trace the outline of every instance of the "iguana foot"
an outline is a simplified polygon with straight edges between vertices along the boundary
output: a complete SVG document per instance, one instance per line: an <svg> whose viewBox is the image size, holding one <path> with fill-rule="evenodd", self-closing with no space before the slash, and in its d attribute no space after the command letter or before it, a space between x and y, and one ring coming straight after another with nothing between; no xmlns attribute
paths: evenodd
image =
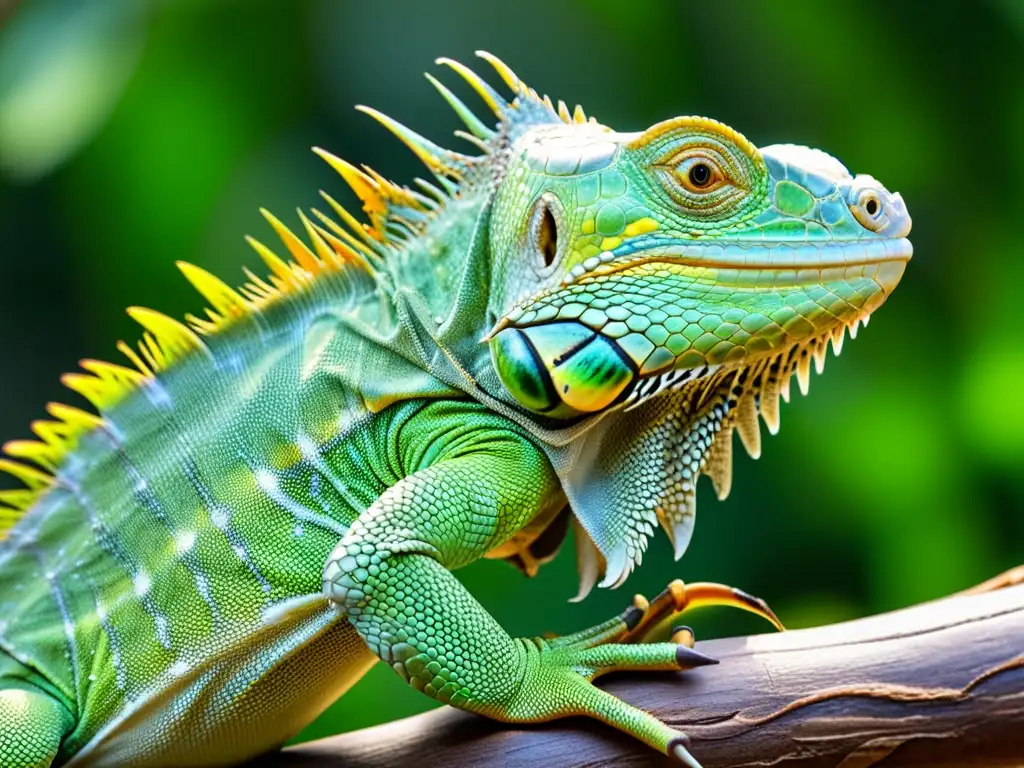
<svg viewBox="0 0 1024 768"><path fill-rule="evenodd" d="M689 751L689 740L686 734L670 727L651 715L624 702L592 685L593 680L610 671L631 671L682 670L719 663L694 649L694 634L688 626L673 627L671 642L651 643L640 642L663 620L696 607L724 605L740 608L761 616L781 630L781 623L765 602L740 590L720 584L704 583L685 584L677 579L651 601L638 594L630 606L612 619L577 633L554 638L523 641L529 661L523 687L505 711L497 714L500 719L522 722L535 722L570 715L584 715L596 718L637 738L691 768L700 767Z"/></svg>
<svg viewBox="0 0 1024 768"><path fill-rule="evenodd" d="M549 641L541 639L520 640L526 655L526 674L514 698L499 708L488 708L486 714L510 722L540 722L573 715L589 716L623 731L691 768L701 768L689 751L689 738L685 733L667 725L652 715L625 702L593 685L593 680L606 673L616 671L675 671L719 663L713 659L681 643L671 642L626 644L607 641L626 630L625 623L633 614L628 610L614 619L587 631Z"/></svg>

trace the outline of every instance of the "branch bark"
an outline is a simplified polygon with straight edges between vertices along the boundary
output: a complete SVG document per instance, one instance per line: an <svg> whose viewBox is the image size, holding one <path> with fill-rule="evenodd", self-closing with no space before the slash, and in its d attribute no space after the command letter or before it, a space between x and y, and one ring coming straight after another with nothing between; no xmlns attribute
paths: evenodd
<svg viewBox="0 0 1024 768"><path fill-rule="evenodd" d="M959 595L866 619L812 629L701 642L697 649L721 660L721 665L675 674L620 675L600 681L603 688L690 733L693 753L706 768L730 766L830 767L909 766L947 767L1024 765L1024 596L1023 571L1019 569ZM576 718L532 727L509 727L447 707L418 716L299 746L266 759L261 765L372 767L406 765L417 759L443 766L501 766L511 768L545 766L619 766L668 765L665 759L611 728Z"/></svg>

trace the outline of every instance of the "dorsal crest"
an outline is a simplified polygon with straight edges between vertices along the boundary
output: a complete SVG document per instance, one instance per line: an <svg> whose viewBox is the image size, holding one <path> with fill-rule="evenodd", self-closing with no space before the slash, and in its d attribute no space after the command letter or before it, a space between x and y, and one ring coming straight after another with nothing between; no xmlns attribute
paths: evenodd
<svg viewBox="0 0 1024 768"><path fill-rule="evenodd" d="M288 253L284 257L251 236L246 239L267 266L270 275L262 278L245 269L247 281L236 290L202 268L180 261L177 267L210 305L201 316L187 315L183 323L148 308L129 308L129 314L144 330L135 347L119 341L117 347L129 363L124 366L92 360L82 361L82 371L65 375L61 381L93 404L99 415L61 404L47 406L51 419L32 423L36 439L12 441L3 447L10 459L0 459L0 469L16 477L24 487L0 492L0 538L53 482L62 462L86 433L105 426L103 414L129 394L186 356L207 354L203 339L287 296L298 293L324 274L355 270L373 275L387 272L389 258L426 230L453 198L489 191L502 169L495 158L528 128L545 123L580 123L588 120L580 106L571 112L564 102L556 103L525 85L507 65L491 54L479 51L514 95L508 100L467 66L445 57L436 60L461 76L493 114L493 119L482 119L434 76L426 76L467 128L454 133L474 147L470 155L443 148L395 120L371 108L358 106L401 140L426 166L432 179L416 178L410 187L391 182L367 166L358 167L319 148L313 149L343 178L361 202L366 221L360 221L327 193L321 192L329 211L297 212L305 237L300 236L267 210L260 210ZM387 290L388 280L377 280L378 290Z"/></svg>

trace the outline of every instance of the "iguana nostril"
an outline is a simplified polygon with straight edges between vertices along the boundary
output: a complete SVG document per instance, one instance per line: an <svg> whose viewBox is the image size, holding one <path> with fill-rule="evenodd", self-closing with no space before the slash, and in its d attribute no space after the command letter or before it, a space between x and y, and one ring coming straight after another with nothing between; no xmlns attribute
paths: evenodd
<svg viewBox="0 0 1024 768"><path fill-rule="evenodd" d="M865 205L865 208L868 214L872 216L876 215L879 209L879 205L877 199L872 197L868 199Z"/></svg>

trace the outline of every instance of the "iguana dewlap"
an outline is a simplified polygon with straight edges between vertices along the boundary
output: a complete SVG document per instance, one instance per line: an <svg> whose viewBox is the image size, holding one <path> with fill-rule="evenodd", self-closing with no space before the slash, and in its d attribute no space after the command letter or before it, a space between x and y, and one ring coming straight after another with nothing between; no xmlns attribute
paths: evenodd
<svg viewBox="0 0 1024 768"><path fill-rule="evenodd" d="M605 624L556 640L510 638L450 572L483 556L507 558L530 575L554 554L571 524L575 534L582 590L624 583L660 523L681 556L691 537L698 477L708 474L721 498L730 490L733 431L754 457L760 452L759 416L774 433L793 375L806 391L812 358L817 365L889 297L911 256L909 216L900 196L817 150L788 144L757 148L735 131L711 119L681 116L636 133L619 133L530 90L500 61L482 53L514 95L510 103L470 70L446 59L492 110L497 121L482 121L442 84L430 79L466 125L469 154L445 150L383 115L366 109L422 158L432 177L404 188L321 151L360 198L368 221L362 224L326 194L331 214L300 215L302 237L265 212L290 258L252 241L271 273L234 290L194 265L179 265L212 308L182 324L149 309L129 310L145 331L137 347L120 344L127 366L90 361L64 382L92 403L97 413L51 404L52 420L33 424L38 441L8 442L1 466L25 485L0 495L0 658L0 766L231 765L280 745L315 718L380 658L430 697L501 720L532 723L577 713L595 717L692 766L685 735L593 686L595 676L618 669L675 670L708 663L682 631L670 642L640 643L657 620L695 604L730 603L773 617L762 603L726 586L674 584L651 604L641 599Z"/></svg>

